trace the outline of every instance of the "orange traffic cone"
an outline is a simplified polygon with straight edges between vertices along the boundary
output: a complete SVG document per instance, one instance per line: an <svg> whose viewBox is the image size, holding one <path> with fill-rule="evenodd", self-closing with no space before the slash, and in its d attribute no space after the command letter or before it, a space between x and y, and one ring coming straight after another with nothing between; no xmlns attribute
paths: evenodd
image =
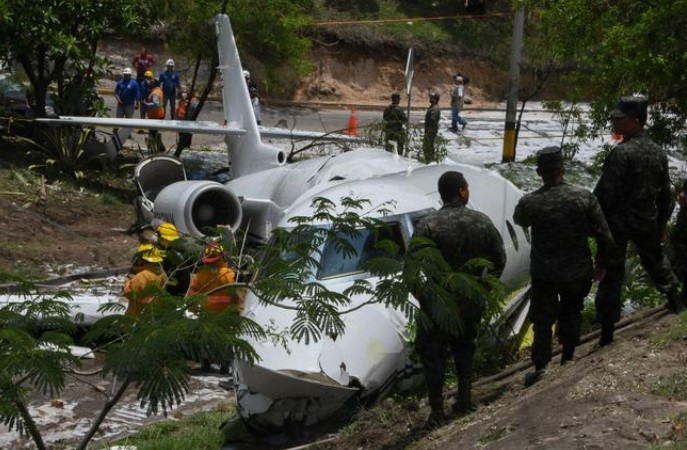
<svg viewBox="0 0 687 450"><path fill-rule="evenodd" d="M355 108L352 108L348 124L348 129L346 130L346 134L352 136L356 136L358 135L357 126L357 121L355 113Z"/></svg>

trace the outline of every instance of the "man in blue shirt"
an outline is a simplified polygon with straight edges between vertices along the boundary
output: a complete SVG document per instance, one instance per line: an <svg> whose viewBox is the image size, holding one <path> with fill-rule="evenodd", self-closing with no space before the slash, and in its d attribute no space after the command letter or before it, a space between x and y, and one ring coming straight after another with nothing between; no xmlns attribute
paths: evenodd
<svg viewBox="0 0 687 450"><path fill-rule="evenodd" d="M122 78L117 82L114 93L115 98L117 101L116 118L132 118L135 110L139 107L140 93L139 84L134 80L132 78L132 70L129 68L125 68L122 73Z"/></svg>
<svg viewBox="0 0 687 450"><path fill-rule="evenodd" d="M176 89L180 87L180 81L178 73L174 71L174 59L168 59L166 63L166 70L159 75L159 83L163 91L164 103L164 107L166 108L168 101L170 105L170 118L175 119L176 99Z"/></svg>

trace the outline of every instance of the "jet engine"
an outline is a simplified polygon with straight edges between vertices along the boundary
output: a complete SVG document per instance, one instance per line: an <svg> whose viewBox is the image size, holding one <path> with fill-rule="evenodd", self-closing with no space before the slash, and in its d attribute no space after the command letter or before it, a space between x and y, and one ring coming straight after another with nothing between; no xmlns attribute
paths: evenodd
<svg viewBox="0 0 687 450"><path fill-rule="evenodd" d="M181 181L169 185L159 192L154 201L154 217L173 223L181 231L197 237L203 237L205 228L225 225L235 230L240 226L242 218L242 210L241 203L237 196L222 184L212 181Z"/></svg>

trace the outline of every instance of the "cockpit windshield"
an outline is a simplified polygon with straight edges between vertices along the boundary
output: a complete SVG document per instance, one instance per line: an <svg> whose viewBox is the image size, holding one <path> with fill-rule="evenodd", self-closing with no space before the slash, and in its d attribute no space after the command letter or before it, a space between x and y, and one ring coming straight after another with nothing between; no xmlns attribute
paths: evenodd
<svg viewBox="0 0 687 450"><path fill-rule="evenodd" d="M343 276L363 272L365 263L376 257L393 256L378 244L383 241L390 241L396 244L399 249L396 256L402 255L405 250L405 244L399 223L391 222L372 230L362 229L354 236L348 236L341 233L337 234L337 238L347 240L350 244L353 250L352 254L345 254L340 248L335 239L327 240L324 244L317 278L322 279Z"/></svg>

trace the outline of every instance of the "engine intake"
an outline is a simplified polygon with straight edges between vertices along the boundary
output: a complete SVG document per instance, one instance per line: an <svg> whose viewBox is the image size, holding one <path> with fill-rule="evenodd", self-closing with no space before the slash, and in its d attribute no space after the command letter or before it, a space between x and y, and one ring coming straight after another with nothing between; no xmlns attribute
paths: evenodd
<svg viewBox="0 0 687 450"><path fill-rule="evenodd" d="M155 217L173 223L180 231L185 232L197 237L204 237L206 228L222 225L228 226L234 231L240 226L242 218L242 210L241 203L237 196L222 184L212 181L180 181L172 184L164 188L156 197L154 203L154 211Z"/></svg>

